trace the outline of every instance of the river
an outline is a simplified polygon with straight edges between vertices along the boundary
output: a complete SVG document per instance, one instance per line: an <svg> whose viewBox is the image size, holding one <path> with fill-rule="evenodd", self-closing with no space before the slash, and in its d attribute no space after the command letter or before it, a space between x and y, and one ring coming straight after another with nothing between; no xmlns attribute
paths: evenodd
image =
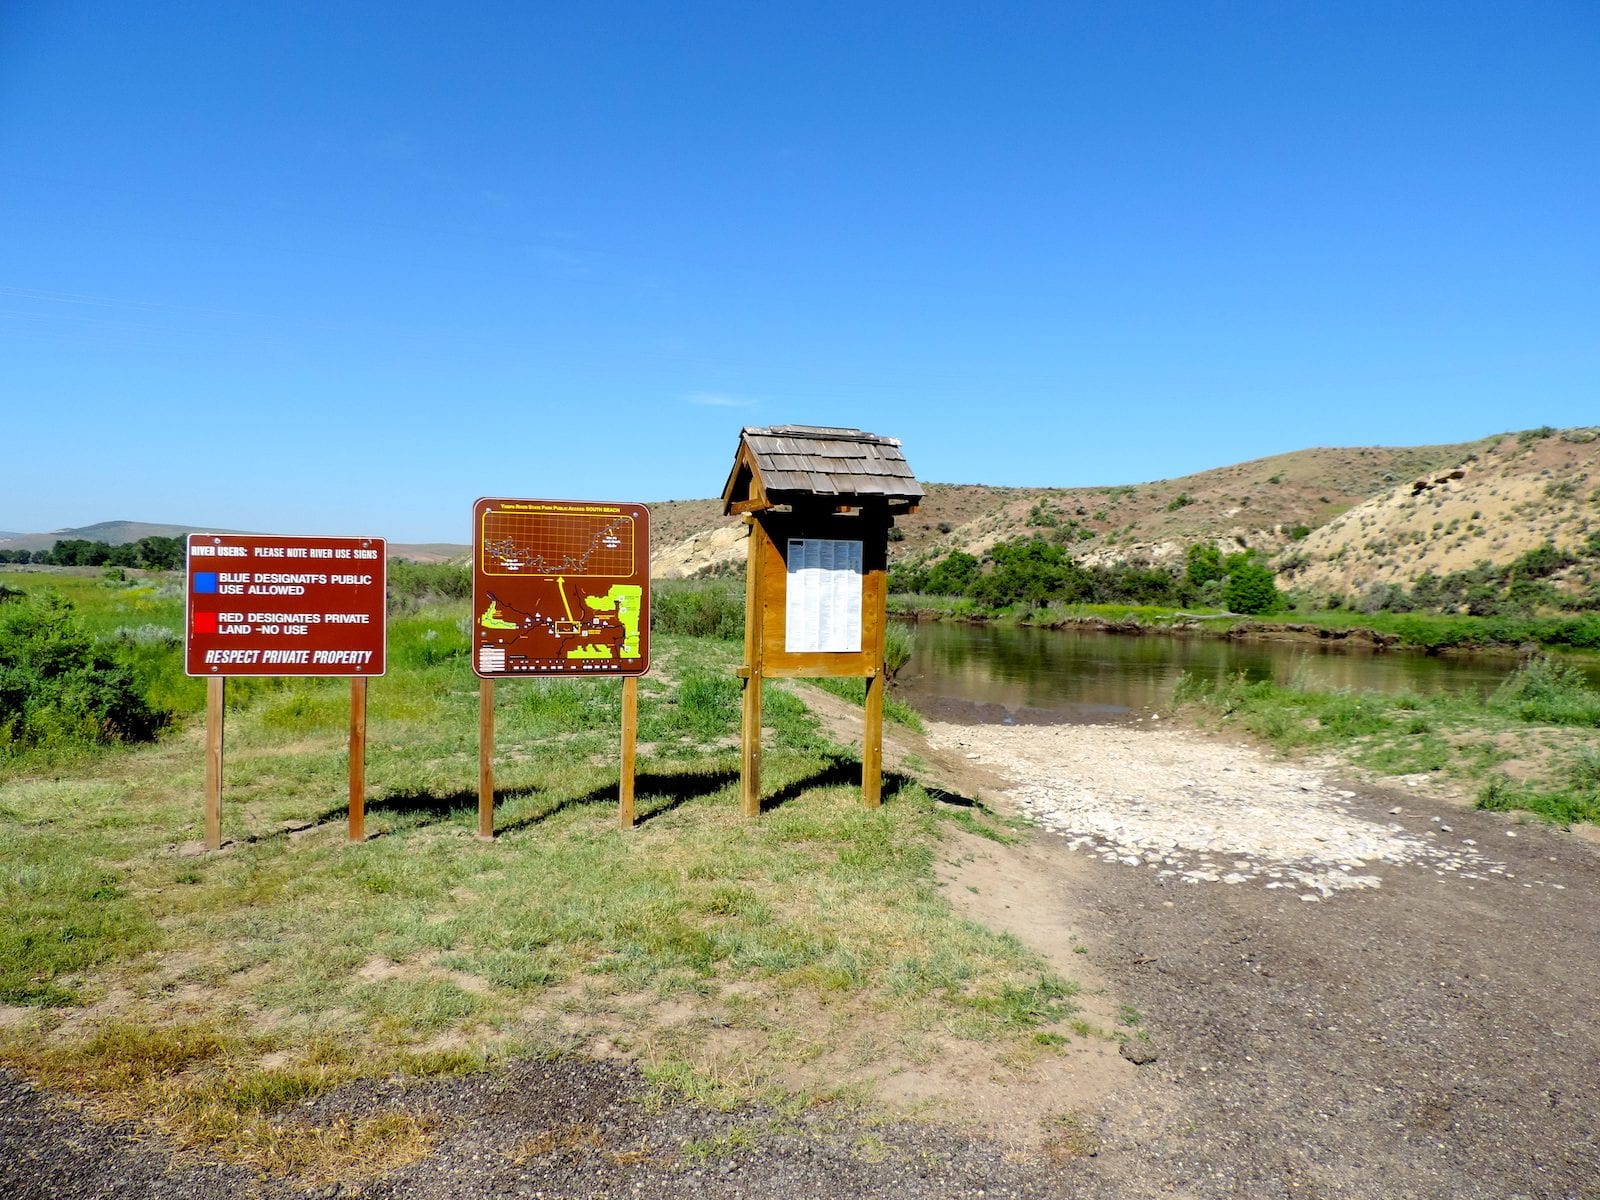
<svg viewBox="0 0 1600 1200"><path fill-rule="evenodd" d="M1174 684L1182 671L1213 679L1241 672L1250 680L1303 681L1312 688L1426 693L1467 690L1487 695L1515 668L1515 660L1505 656L1430 656L1415 652L1364 649L1301 642L1241 641L1195 636L1113 634L1079 629L1052 630L994 624L917 623L915 653L896 679L896 694L927 715L944 720L1004 723L1066 722L1118 723L1171 703ZM1600 668L1585 662L1584 671L1600 687Z"/></svg>

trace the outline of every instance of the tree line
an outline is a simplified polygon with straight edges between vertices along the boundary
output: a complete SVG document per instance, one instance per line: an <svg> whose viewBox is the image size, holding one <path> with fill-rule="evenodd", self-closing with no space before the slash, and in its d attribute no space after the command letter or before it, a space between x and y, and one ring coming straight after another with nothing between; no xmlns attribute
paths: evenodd
<svg viewBox="0 0 1600 1200"><path fill-rule="evenodd" d="M1170 566L1132 563L1105 566L1079 563L1062 546L1036 534L994 544L983 558L956 550L936 560L904 561L890 568L889 589L895 592L964 597L988 608L1084 603L1223 607L1243 615L1270 612L1283 604L1273 573L1251 550L1225 555L1213 544L1191 544L1182 563Z"/></svg>
<svg viewBox="0 0 1600 1200"><path fill-rule="evenodd" d="M109 566L142 568L152 570L178 570L184 566L186 547L184 538L153 535L131 542L113 545L103 541L80 539L60 539L48 550L0 549L0 564L37 564L63 566Z"/></svg>

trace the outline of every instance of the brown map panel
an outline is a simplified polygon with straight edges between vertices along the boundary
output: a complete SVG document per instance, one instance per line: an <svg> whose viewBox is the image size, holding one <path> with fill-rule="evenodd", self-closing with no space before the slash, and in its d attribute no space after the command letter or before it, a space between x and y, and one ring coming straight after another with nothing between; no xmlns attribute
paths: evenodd
<svg viewBox="0 0 1600 1200"><path fill-rule="evenodd" d="M473 514L474 587L472 629L474 670L481 678L521 678L550 675L596 677L642 676L649 668L649 511L639 503L486 498L476 502Z"/></svg>
<svg viewBox="0 0 1600 1200"><path fill-rule="evenodd" d="M186 674L198 676L382 676L386 666L386 545L382 538L195 534L188 536L186 603Z"/></svg>

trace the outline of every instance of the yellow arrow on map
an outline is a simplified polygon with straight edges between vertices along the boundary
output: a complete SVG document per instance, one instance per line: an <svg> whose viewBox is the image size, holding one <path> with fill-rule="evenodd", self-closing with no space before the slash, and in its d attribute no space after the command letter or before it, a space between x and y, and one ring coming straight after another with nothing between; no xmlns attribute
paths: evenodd
<svg viewBox="0 0 1600 1200"><path fill-rule="evenodd" d="M564 591L564 576L558 576L557 579L558 590L561 597L568 621L574 620L571 612L570 605Z"/></svg>

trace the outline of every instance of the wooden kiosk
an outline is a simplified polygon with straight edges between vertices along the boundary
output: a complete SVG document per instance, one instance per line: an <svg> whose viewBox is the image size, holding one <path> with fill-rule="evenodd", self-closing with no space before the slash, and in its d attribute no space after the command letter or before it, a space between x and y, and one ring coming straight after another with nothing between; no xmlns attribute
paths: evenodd
<svg viewBox="0 0 1600 1200"><path fill-rule="evenodd" d="M862 801L870 808L881 803L888 534L896 515L915 512L924 495L900 449L900 441L853 429L791 425L742 429L738 451L723 492L724 512L744 515L749 527L744 665L738 671L743 683L740 804L744 816L759 816L762 688L763 678L864 677L867 681L862 781Z"/></svg>

